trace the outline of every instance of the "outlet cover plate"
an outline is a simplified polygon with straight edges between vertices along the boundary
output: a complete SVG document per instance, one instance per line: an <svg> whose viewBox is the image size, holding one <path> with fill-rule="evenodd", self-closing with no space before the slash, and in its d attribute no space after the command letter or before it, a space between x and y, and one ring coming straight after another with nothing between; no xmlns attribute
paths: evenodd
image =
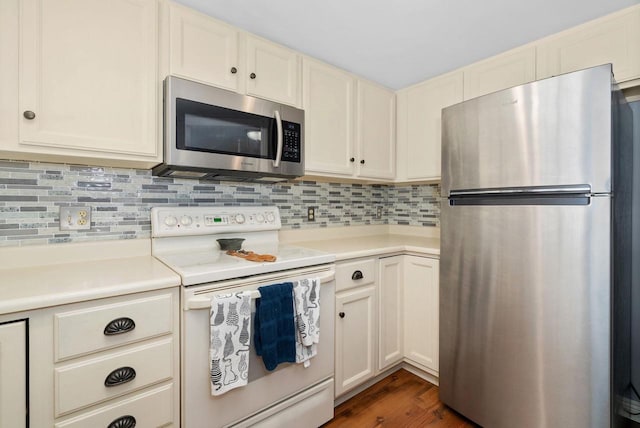
<svg viewBox="0 0 640 428"><path fill-rule="evenodd" d="M91 227L91 207L85 206L79 207L60 207L60 230L89 230Z"/></svg>

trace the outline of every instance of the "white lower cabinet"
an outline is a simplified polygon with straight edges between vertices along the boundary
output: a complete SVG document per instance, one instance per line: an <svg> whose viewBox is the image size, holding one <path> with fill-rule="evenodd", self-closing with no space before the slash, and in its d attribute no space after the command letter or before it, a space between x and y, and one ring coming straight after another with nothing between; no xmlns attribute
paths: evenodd
<svg viewBox="0 0 640 428"><path fill-rule="evenodd" d="M376 354L375 350L376 298L376 286L366 286L349 290L336 295L336 310L338 317L336 321L336 347L335 375L336 381L335 388L336 396L341 395L375 375L375 366Z"/></svg>
<svg viewBox="0 0 640 428"><path fill-rule="evenodd" d="M437 376L438 372L438 361L439 345L438 341L439 317L439 260L431 258L414 256L404 256L404 271L405 275L404 294L404 350L405 358L411 362L415 363L421 368Z"/></svg>
<svg viewBox="0 0 640 428"><path fill-rule="evenodd" d="M387 370L404 361L434 376L438 376L439 259L404 254L350 260L338 263L336 269L335 390L336 398Z"/></svg>
<svg viewBox="0 0 640 428"><path fill-rule="evenodd" d="M377 283L375 268L376 259L362 259L336 264L336 310L335 333L335 395L339 396L371 378L376 374L377 346L376 342L377 330L377 307L376 303Z"/></svg>
<svg viewBox="0 0 640 428"><path fill-rule="evenodd" d="M25 320L0 324L0 428L19 428L27 426L27 354L26 350L27 324Z"/></svg>
<svg viewBox="0 0 640 428"><path fill-rule="evenodd" d="M77 428L146 426L153 427L179 426L180 417L179 356L179 289L175 288L108 298L15 314L11 317L28 320L29 356L24 353L25 346L20 344L20 333L4 329L18 324L2 324L9 315L0 316L0 428L24 426L26 395L14 393L25 380L24 372L26 368L24 361L28 362L29 417L28 426ZM6 334L11 333L11 360L4 358ZM11 395L5 394L5 380L11 381ZM14 409L21 409L22 425L17 414L12 416ZM22 400L23 404L10 402L8 396L12 400ZM26 333L25 328L21 327L22 341ZM6 404L11 411L3 409Z"/></svg>
<svg viewBox="0 0 640 428"><path fill-rule="evenodd" d="M403 321L403 296L404 292L403 263L404 256L394 256L379 259L379 348L378 369L383 370L402 360L404 335Z"/></svg>

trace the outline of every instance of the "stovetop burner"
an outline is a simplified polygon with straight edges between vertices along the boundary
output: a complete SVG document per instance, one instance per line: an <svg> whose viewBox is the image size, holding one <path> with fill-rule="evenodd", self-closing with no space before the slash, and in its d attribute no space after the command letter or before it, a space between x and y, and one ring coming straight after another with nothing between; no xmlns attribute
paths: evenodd
<svg viewBox="0 0 640 428"><path fill-rule="evenodd" d="M152 208L152 254L180 275L184 286L193 285L330 263L335 260L333 255L315 250L279 244L278 231L281 227L279 210L275 207L172 207L170 208ZM217 238L243 238L242 249L260 254L270 254L277 257L275 262L255 262L232 256L221 250Z"/></svg>

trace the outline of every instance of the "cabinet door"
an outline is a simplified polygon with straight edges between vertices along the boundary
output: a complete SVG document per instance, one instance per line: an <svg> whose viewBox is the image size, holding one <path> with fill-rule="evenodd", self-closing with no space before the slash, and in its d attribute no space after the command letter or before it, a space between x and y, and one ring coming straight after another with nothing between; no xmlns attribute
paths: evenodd
<svg viewBox="0 0 640 428"><path fill-rule="evenodd" d="M607 63L612 63L615 77L618 82L640 78L640 7L633 7L571 29L542 41L538 46L537 78L539 79Z"/></svg>
<svg viewBox="0 0 640 428"><path fill-rule="evenodd" d="M239 66L238 61L238 31L232 27L198 12L171 2L169 6L170 24L170 74L179 76L231 90L238 91Z"/></svg>
<svg viewBox="0 0 640 428"><path fill-rule="evenodd" d="M439 325L439 260L414 256L405 256L404 313L405 332L404 336L405 342L405 357L422 366L436 376L439 369L438 363L439 345L438 331Z"/></svg>
<svg viewBox="0 0 640 428"><path fill-rule="evenodd" d="M375 372L375 327L376 323L375 286L365 286L336 294L336 307L337 317L335 330L336 350L335 372L336 376L335 391L337 397L362 383L373 376Z"/></svg>
<svg viewBox="0 0 640 428"><path fill-rule="evenodd" d="M476 63L464 68L464 99L466 100L500 90L531 82L536 79L536 49L533 45L523 48L515 49L480 62Z"/></svg>
<svg viewBox="0 0 640 428"><path fill-rule="evenodd" d="M11 144L16 144L19 138L18 129L18 100L19 62L19 18L20 0L1 0L0 5L0 119L0 150Z"/></svg>
<svg viewBox="0 0 640 428"><path fill-rule="evenodd" d="M26 321L18 321L0 325L0 427L17 428L27 426L27 411L26 392L27 382Z"/></svg>
<svg viewBox="0 0 640 428"><path fill-rule="evenodd" d="M354 129L355 99L355 78L351 75L336 68L308 58L303 58L303 107L305 111L305 167L307 175L328 173L348 176L352 176L354 172L354 145L355 133Z"/></svg>
<svg viewBox="0 0 640 428"><path fill-rule="evenodd" d="M359 80L357 84L357 127L358 155L356 159L359 176L364 178L383 179L395 179L395 93L387 89L371 83Z"/></svg>
<svg viewBox="0 0 640 428"><path fill-rule="evenodd" d="M398 93L398 171L399 179L403 181L422 180L439 180L441 175L441 113L443 108L463 101L463 75L461 71L430 80L402 91Z"/></svg>
<svg viewBox="0 0 640 428"><path fill-rule="evenodd" d="M300 105L300 74L301 63L300 56L293 51L250 35L246 35L246 55L247 79L246 90L248 94L296 106Z"/></svg>
<svg viewBox="0 0 640 428"><path fill-rule="evenodd" d="M90 158L115 153L134 156L157 156L159 144L157 137L157 49L158 6L155 0L25 0L21 4L22 59L20 73L20 122L21 142L26 145L83 150Z"/></svg>
<svg viewBox="0 0 640 428"><path fill-rule="evenodd" d="M380 268L379 297L379 354L378 367L380 371L402 360L403 356L403 337L404 331L403 326L404 322L403 315L403 256L395 256L380 259L379 264Z"/></svg>

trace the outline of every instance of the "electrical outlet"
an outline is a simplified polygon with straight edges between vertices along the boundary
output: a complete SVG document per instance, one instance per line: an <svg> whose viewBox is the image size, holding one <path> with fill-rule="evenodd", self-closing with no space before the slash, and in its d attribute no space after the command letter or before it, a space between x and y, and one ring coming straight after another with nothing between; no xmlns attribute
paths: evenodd
<svg viewBox="0 0 640 428"><path fill-rule="evenodd" d="M382 217L383 208L382 206L378 206L376 212L376 219L381 219Z"/></svg>
<svg viewBox="0 0 640 428"><path fill-rule="evenodd" d="M87 230L91 228L91 207L60 207L60 225L59 223L60 230Z"/></svg>
<svg viewBox="0 0 640 428"><path fill-rule="evenodd" d="M307 220L311 222L314 222L315 220L315 207L308 207L307 212Z"/></svg>

